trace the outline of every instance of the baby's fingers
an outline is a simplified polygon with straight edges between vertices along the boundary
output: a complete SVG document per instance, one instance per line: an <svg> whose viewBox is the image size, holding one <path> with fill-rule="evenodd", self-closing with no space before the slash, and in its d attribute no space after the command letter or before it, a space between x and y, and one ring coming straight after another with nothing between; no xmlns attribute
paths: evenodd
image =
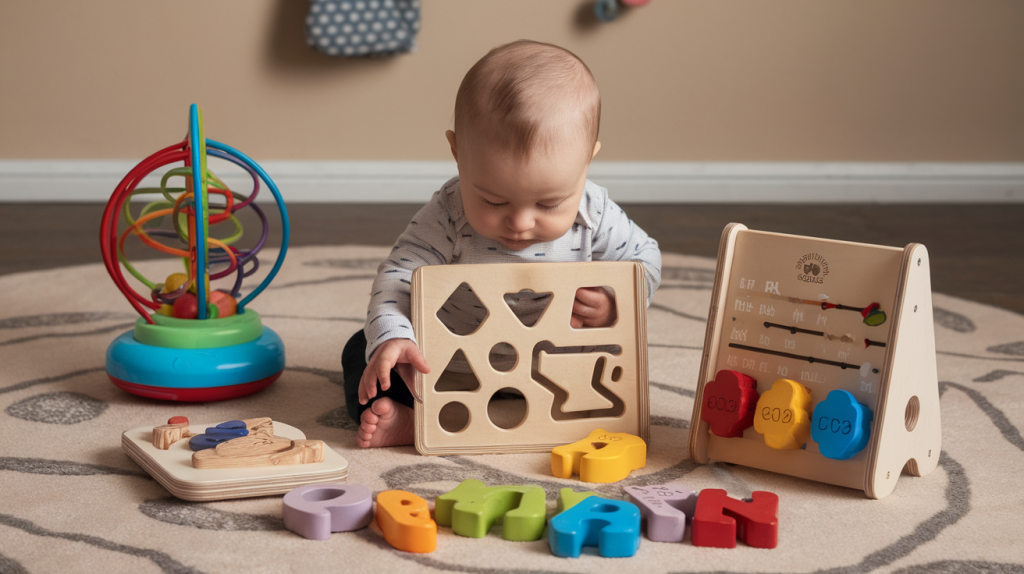
<svg viewBox="0 0 1024 574"><path fill-rule="evenodd" d="M591 307L598 307L605 303L609 298L608 294L600 287L593 287L591 288L579 288L576 293L575 297L576 301Z"/></svg>

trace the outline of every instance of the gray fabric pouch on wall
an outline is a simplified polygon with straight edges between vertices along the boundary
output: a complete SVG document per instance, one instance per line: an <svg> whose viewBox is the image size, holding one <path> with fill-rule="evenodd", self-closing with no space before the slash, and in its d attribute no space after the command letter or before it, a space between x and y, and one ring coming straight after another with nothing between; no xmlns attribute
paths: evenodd
<svg viewBox="0 0 1024 574"><path fill-rule="evenodd" d="M332 56L362 57L367 56L386 56L415 50L415 38L420 26L420 0L312 0L306 20L306 33L307 43L316 50Z"/></svg>

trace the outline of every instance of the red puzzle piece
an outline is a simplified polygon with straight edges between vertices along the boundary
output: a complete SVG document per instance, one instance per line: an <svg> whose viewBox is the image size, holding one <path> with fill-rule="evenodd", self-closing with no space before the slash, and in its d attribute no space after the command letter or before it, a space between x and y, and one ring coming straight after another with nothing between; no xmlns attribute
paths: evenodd
<svg viewBox="0 0 1024 574"><path fill-rule="evenodd" d="M692 541L695 546L726 548L735 548L737 536L737 523L739 523L739 535L747 545L759 548L776 548L778 540L778 511L779 499L776 494L765 491L753 491L751 502L735 499L728 496L725 490L717 489L705 489L700 492L692 522Z"/></svg>
<svg viewBox="0 0 1024 574"><path fill-rule="evenodd" d="M701 411L701 419L709 423L711 432L718 436L727 438L742 436L744 430L752 425L757 402L760 396L756 389L757 381L749 376L732 370L719 370L713 381L709 382L704 389Z"/></svg>

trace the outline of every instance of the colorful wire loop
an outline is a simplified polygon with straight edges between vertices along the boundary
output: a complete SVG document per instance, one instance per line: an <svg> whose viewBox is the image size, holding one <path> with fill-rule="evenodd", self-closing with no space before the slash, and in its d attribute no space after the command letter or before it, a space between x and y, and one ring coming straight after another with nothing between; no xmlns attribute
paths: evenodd
<svg viewBox="0 0 1024 574"><path fill-rule="evenodd" d="M208 139L196 140L202 132L200 115L198 131L194 106L189 137L183 142L164 148L141 161L118 184L104 210L100 228L100 243L105 266L114 283L134 308L148 323L155 323L150 313L165 304L171 304L194 286L199 302L200 318L211 317L206 304L210 282L234 275L234 280L229 292L235 298L242 298L243 280L253 275L260 267L258 255L267 242L269 231L268 217L254 201L263 186L272 192L281 216L282 244L274 265L263 281L238 302L237 313L243 313L245 308L276 276L286 255L290 234L289 220L283 200L275 184L260 166L234 148ZM151 281L129 262L123 250L128 237L135 237L154 250L183 259L188 280L171 292L162 292L164 284ZM213 172L206 167L208 156L224 160L243 169L252 178L252 189L247 195L232 190ZM248 208L254 212L261 224L259 238L252 247L240 248L235 245L245 234L237 213ZM176 165L161 176L159 187L152 188L138 187L145 178L159 169ZM160 199L145 204L135 217L131 212L132 198L155 194ZM140 294L128 282L121 267L150 290L147 295ZM182 187L169 186L177 178L185 179ZM220 238L212 238L211 230L224 232ZM209 203L209 195L223 199L214 204ZM119 223L122 218L126 227L119 233Z"/></svg>

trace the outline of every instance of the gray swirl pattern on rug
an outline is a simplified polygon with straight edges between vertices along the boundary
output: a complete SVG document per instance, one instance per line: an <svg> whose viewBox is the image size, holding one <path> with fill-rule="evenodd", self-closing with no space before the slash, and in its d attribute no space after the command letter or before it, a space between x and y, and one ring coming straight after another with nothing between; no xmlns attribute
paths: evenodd
<svg viewBox="0 0 1024 574"><path fill-rule="evenodd" d="M133 572L152 568L164 572L206 572L251 570L364 571L406 567L463 572L595 572L617 567L655 572L1024 572L1024 560L1013 550L1024 532L1017 514L1024 502L1016 477L1024 473L1024 340L1024 316L936 294L935 318L944 436L939 469L927 478L901 477L894 493L881 501L866 501L862 493L728 464L691 464L685 449L714 267L712 260L666 254L664 283L648 312L652 439L647 467L616 484L588 484L551 477L546 455L509 455L420 457L409 447L361 450L354 446L356 423L346 415L338 354L347 337L361 326L372 274L387 248L293 248L278 280L253 305L286 342L287 368L279 381L259 394L231 402L187 405L146 400L123 393L108 382L102 365L106 345L135 320L99 265L0 277L0 292L17 294L19 305L0 308L0 418L6 441L0 457L0 572L50 571L59 563L90 571ZM545 542L509 543L495 531L480 541L458 537L441 527L437 552L420 556L392 550L375 525L353 533L337 533L327 542L307 541L283 529L280 496L197 504L174 499L119 450L122 430L161 422L180 413L199 423L268 415L323 440L350 461L350 481L368 485L373 492L400 488L431 499L470 477L492 484L535 484L545 489L551 511L559 490L567 486L621 499L623 486L679 482L694 488L723 488L738 498L759 489L780 494L780 545L776 550L718 550L644 541L636 558L610 562L588 554L574 561L551 557ZM69 302L38 286L67 284L71 272L78 283L96 288ZM140 262L143 272L158 275L167 262Z"/></svg>

